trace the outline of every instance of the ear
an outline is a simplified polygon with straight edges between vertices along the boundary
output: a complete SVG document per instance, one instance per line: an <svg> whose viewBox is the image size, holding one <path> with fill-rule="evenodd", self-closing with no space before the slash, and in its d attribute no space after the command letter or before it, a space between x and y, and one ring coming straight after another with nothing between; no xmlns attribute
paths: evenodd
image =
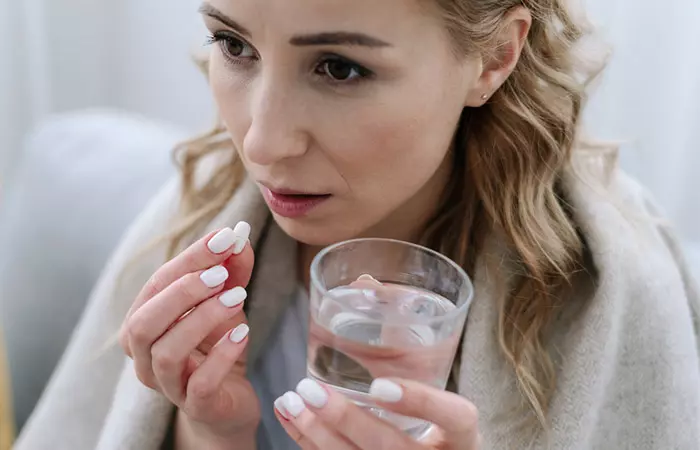
<svg viewBox="0 0 700 450"><path fill-rule="evenodd" d="M490 98L503 84L515 69L525 45L532 21L530 10L521 5L510 10L503 18L503 28L496 40L498 46L492 55L483 56L481 74L469 92L465 102L466 107L479 107L484 105Z"/></svg>

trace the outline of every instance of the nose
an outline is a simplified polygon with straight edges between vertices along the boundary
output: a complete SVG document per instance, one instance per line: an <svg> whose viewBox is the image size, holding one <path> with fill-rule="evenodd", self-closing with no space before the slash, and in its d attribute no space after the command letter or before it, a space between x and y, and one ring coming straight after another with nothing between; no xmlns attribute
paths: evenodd
<svg viewBox="0 0 700 450"><path fill-rule="evenodd" d="M247 159L254 164L269 166L285 159L303 156L307 151L309 144L308 133L303 124L303 102L299 89L283 81L271 79L257 79L252 88L249 107L250 115L250 124L243 142L243 151Z"/></svg>

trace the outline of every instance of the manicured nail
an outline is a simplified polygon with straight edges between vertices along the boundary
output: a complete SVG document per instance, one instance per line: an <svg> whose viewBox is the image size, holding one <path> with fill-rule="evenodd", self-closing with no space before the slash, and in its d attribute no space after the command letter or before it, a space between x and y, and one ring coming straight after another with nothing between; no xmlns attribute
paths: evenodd
<svg viewBox="0 0 700 450"><path fill-rule="evenodd" d="M283 405L285 410L295 418L299 416L306 408L303 399L295 392L291 391L286 393L283 397Z"/></svg>
<svg viewBox="0 0 700 450"><path fill-rule="evenodd" d="M219 299L223 305L229 308L235 307L239 305L245 301L247 297L247 293L245 289L241 287L236 287L222 294Z"/></svg>
<svg viewBox="0 0 700 450"><path fill-rule="evenodd" d="M235 343L241 343L248 335L250 330L248 325L244 324L241 324L232 331L230 335L230 340Z"/></svg>
<svg viewBox="0 0 700 450"><path fill-rule="evenodd" d="M275 400L274 405L276 409L286 420L290 420L289 414L287 412L284 407L284 401L283 397L280 397Z"/></svg>
<svg viewBox="0 0 700 450"><path fill-rule="evenodd" d="M233 253L237 255L241 253L244 249L249 239L251 230L251 226L246 222L241 221L234 227L233 232L235 236L235 240Z"/></svg>
<svg viewBox="0 0 700 450"><path fill-rule="evenodd" d="M327 404L329 397L327 392L317 381L307 378L305 378L298 383L296 391L307 403L316 408L322 408Z"/></svg>
<svg viewBox="0 0 700 450"><path fill-rule="evenodd" d="M228 271L222 266L215 266L203 272L200 276L200 278L205 285L210 288L216 287L224 283L228 279L229 275Z"/></svg>
<svg viewBox="0 0 700 450"><path fill-rule="evenodd" d="M234 231L230 228L225 228L220 231L213 237L209 241L207 245L210 251L215 254L220 254L225 252L233 246L236 242L237 237Z"/></svg>
<svg viewBox="0 0 700 450"><path fill-rule="evenodd" d="M401 386L391 381L384 379L375 379L371 384L369 392L372 397L380 401L388 403L395 403L401 401L403 394L403 390Z"/></svg>

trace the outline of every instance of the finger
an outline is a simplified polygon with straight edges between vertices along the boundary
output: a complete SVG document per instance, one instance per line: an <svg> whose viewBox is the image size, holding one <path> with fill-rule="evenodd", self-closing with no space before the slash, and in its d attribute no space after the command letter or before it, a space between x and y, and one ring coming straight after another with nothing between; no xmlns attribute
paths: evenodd
<svg viewBox="0 0 700 450"><path fill-rule="evenodd" d="M208 234L193 244L181 253L166 263L152 276L138 295L127 316L128 317L146 302L162 291L168 286L188 273L204 270L213 266L221 264L233 255L248 263L237 265L238 270L244 272L252 272L253 260L252 249L246 244L250 234L250 226L245 222L239 222L234 229L226 228ZM237 284L245 287L250 277L250 273L235 273L231 275Z"/></svg>
<svg viewBox="0 0 700 450"><path fill-rule="evenodd" d="M209 234L189 247L188 249L165 264L151 277L137 297L127 313L125 323L148 301L164 290L174 282L189 273L207 269L218 264L223 264L229 271L229 278L223 288L227 289L237 286L247 286L251 276L254 262L254 255L250 246L246 245L250 230L250 226L244 222L240 222L233 230L227 228ZM122 326L119 335L119 343L129 357L133 357L127 328ZM239 252L241 245L245 247Z"/></svg>
<svg viewBox="0 0 700 450"><path fill-rule="evenodd" d="M186 410L195 412L202 411L215 411L219 408L225 409L229 405L224 405L220 402L230 400L219 396L223 381L233 368L243 353L247 344L247 339L249 332L249 327L245 324L241 324L223 337L207 357L194 372L186 382Z"/></svg>
<svg viewBox="0 0 700 450"><path fill-rule="evenodd" d="M236 316L240 316L239 323L243 321L242 305L247 295L243 288L239 287L208 300L197 307L183 319L178 322L151 346L150 355L154 374L164 394L170 398L175 404L179 404L184 396L183 376L185 365L193 352L220 324L233 320Z"/></svg>
<svg viewBox="0 0 700 450"><path fill-rule="evenodd" d="M448 442L460 442L465 444L467 448L478 448L479 439L478 420L478 412L475 406L464 397L417 382L404 380L375 379L371 386L370 394L383 408L402 415L425 420L436 425L443 431Z"/></svg>
<svg viewBox="0 0 700 450"><path fill-rule="evenodd" d="M313 412L306 408L304 401L297 393L289 391L281 399L282 410L277 410L281 412L284 411L290 422L299 433L298 435L289 435L303 448L312 448L314 446L320 449L349 450L357 450L357 447L330 427Z"/></svg>
<svg viewBox="0 0 700 450"><path fill-rule="evenodd" d="M392 425L353 403L342 395L327 389L314 380L308 378L301 381L297 386L297 392L313 412L326 426L342 435L359 448L369 450L394 449L420 449L419 445L406 434ZM300 425L296 424L300 431L305 432Z"/></svg>
<svg viewBox="0 0 700 450"><path fill-rule="evenodd" d="M297 429L291 421L289 415L284 408L283 404L283 398L281 397L275 401L275 415L283 428L288 435L293 440L304 450L319 450L317 446L304 437L301 432Z"/></svg>
<svg viewBox="0 0 700 450"><path fill-rule="evenodd" d="M219 293L229 275L227 270L222 266L216 266L208 270L188 274L170 285L155 297L145 304L128 319L123 326L125 339L128 343L129 354L134 358L136 370L142 380L148 381L151 376L151 357L153 344L181 319L186 313L199 304Z"/></svg>

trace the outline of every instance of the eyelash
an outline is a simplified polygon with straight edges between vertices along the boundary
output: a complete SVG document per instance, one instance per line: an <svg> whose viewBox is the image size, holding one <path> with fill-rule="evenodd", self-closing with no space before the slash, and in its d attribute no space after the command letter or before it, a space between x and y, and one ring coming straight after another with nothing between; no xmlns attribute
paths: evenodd
<svg viewBox="0 0 700 450"><path fill-rule="evenodd" d="M374 73L368 69L344 57L334 54L328 54L321 58L314 68L313 72L317 77L322 78L330 84L347 86L361 83L370 79L374 76ZM257 55L244 57L233 55L228 47L230 44L240 45L254 53L252 46L242 39L232 33L226 32L217 32L208 36L204 45L209 45L218 44L228 62L237 65L245 65L250 64L259 59ZM326 71L327 65L332 63L338 63L347 65L356 75L355 77L347 80L340 80L332 78Z"/></svg>

